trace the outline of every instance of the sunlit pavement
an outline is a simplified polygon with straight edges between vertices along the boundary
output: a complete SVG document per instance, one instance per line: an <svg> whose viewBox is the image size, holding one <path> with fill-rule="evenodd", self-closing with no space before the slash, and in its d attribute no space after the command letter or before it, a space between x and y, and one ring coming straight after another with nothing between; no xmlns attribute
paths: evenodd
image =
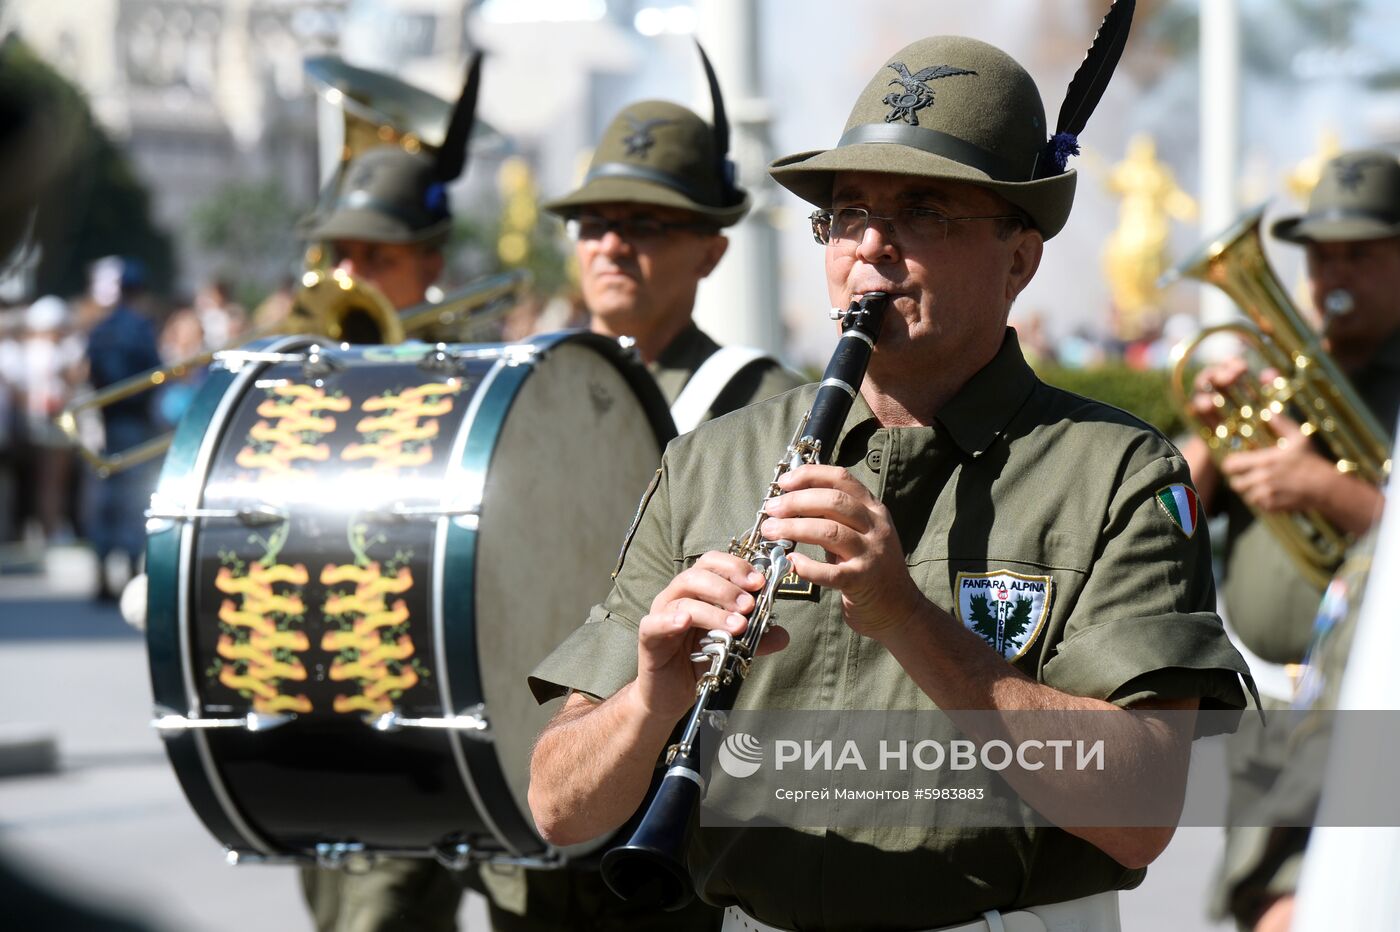
<svg viewBox="0 0 1400 932"><path fill-rule="evenodd" d="M122 622L115 606L90 601L96 564L84 550L73 548L50 552L46 573L0 578L0 726L52 735L58 748L57 772L0 778L0 856L61 895L139 917L154 928L179 932L304 931L311 928L291 867L225 866L222 850L189 809L155 733L148 727L152 705L142 636ZM1229 928L1207 923L1203 914L1206 891L1220 851L1220 830L1212 828L1182 829L1141 888L1123 895L1124 929L1130 932L1171 932ZM487 929L484 904L471 894L460 912L460 927L467 932Z"/></svg>

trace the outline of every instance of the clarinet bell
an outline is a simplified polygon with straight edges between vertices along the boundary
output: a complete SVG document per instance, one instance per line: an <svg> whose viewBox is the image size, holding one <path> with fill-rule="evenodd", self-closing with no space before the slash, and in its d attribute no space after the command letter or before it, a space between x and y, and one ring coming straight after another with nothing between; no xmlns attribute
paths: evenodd
<svg viewBox="0 0 1400 932"><path fill-rule="evenodd" d="M643 818L626 844L606 851L601 863L602 877L611 890L625 900L656 909L674 911L686 906L694 896L691 878L685 864L684 855L689 846L690 827L700 799L701 787L693 778L668 772Z"/></svg>

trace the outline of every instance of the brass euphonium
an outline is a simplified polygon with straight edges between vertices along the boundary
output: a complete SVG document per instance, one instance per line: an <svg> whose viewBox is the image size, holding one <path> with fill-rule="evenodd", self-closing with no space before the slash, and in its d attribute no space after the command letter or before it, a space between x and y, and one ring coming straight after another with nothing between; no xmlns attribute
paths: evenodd
<svg viewBox="0 0 1400 932"><path fill-rule="evenodd" d="M1163 279L1166 283L1184 277L1204 281L1223 290L1250 320L1207 328L1172 348L1172 391L1186 418L1204 438L1218 467L1228 453L1276 445L1281 437L1272 420L1282 416L1296 418L1304 435L1321 439L1342 471L1380 486L1389 474L1391 440L1334 360L1324 351L1318 333L1306 323L1269 265L1263 249L1260 228L1263 206L1253 209ZM1271 380L1245 377L1229 388L1216 390L1213 399L1219 423L1213 426L1200 419L1191 408L1189 378L1196 350L1207 338L1222 333L1232 334L1256 352L1265 366L1277 373ZM1264 513L1256 510L1254 515L1267 525L1303 573L1318 586L1325 586L1350 543L1351 536L1317 511Z"/></svg>

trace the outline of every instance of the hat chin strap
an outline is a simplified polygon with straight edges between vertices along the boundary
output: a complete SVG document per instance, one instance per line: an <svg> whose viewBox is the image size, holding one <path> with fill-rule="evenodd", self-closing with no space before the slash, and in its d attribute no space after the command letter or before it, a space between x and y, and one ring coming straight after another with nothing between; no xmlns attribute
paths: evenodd
<svg viewBox="0 0 1400 932"><path fill-rule="evenodd" d="M925 127L886 123L870 123L855 126L845 132L837 143L837 148L862 144L899 144L943 157L983 172L995 181L1011 181L1030 180L1029 173L1018 173L1003 158L981 147L946 133Z"/></svg>

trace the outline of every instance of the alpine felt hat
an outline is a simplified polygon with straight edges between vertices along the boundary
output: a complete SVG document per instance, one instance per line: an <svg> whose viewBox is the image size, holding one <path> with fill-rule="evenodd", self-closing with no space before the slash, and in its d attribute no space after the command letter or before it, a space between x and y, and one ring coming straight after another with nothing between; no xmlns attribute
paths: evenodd
<svg viewBox="0 0 1400 932"><path fill-rule="evenodd" d="M1370 240L1400 235L1400 161L1391 153L1375 150L1359 150L1336 156L1324 166L1318 183L1311 194L1306 214L1279 219L1271 228L1274 237L1296 243Z"/></svg>
<svg viewBox="0 0 1400 932"><path fill-rule="evenodd" d="M750 196L725 176L732 167L717 150L716 136L710 125L688 109L668 101L637 101L621 111L609 125L595 151L582 184L575 191L542 205L547 211L568 218L586 206L608 203L656 205L694 212L722 227L737 223L750 208Z"/></svg>
<svg viewBox="0 0 1400 932"><path fill-rule="evenodd" d="M1009 55L986 43L966 37L942 36L923 39L900 50L875 74L856 101L842 135L833 148L792 154L773 162L769 172L776 181L816 207L830 207L834 175L839 172L873 172L966 182L990 189L1025 212L1046 240L1059 232L1067 221L1074 198L1076 171L1064 169L1047 137L1047 125L1041 97L1030 75Z"/></svg>
<svg viewBox="0 0 1400 932"><path fill-rule="evenodd" d="M436 165L429 156L386 145L367 150L350 163L329 211L310 217L303 232L307 238L318 241L349 240L384 243L416 243L444 235L450 230L451 220L446 189Z"/></svg>

